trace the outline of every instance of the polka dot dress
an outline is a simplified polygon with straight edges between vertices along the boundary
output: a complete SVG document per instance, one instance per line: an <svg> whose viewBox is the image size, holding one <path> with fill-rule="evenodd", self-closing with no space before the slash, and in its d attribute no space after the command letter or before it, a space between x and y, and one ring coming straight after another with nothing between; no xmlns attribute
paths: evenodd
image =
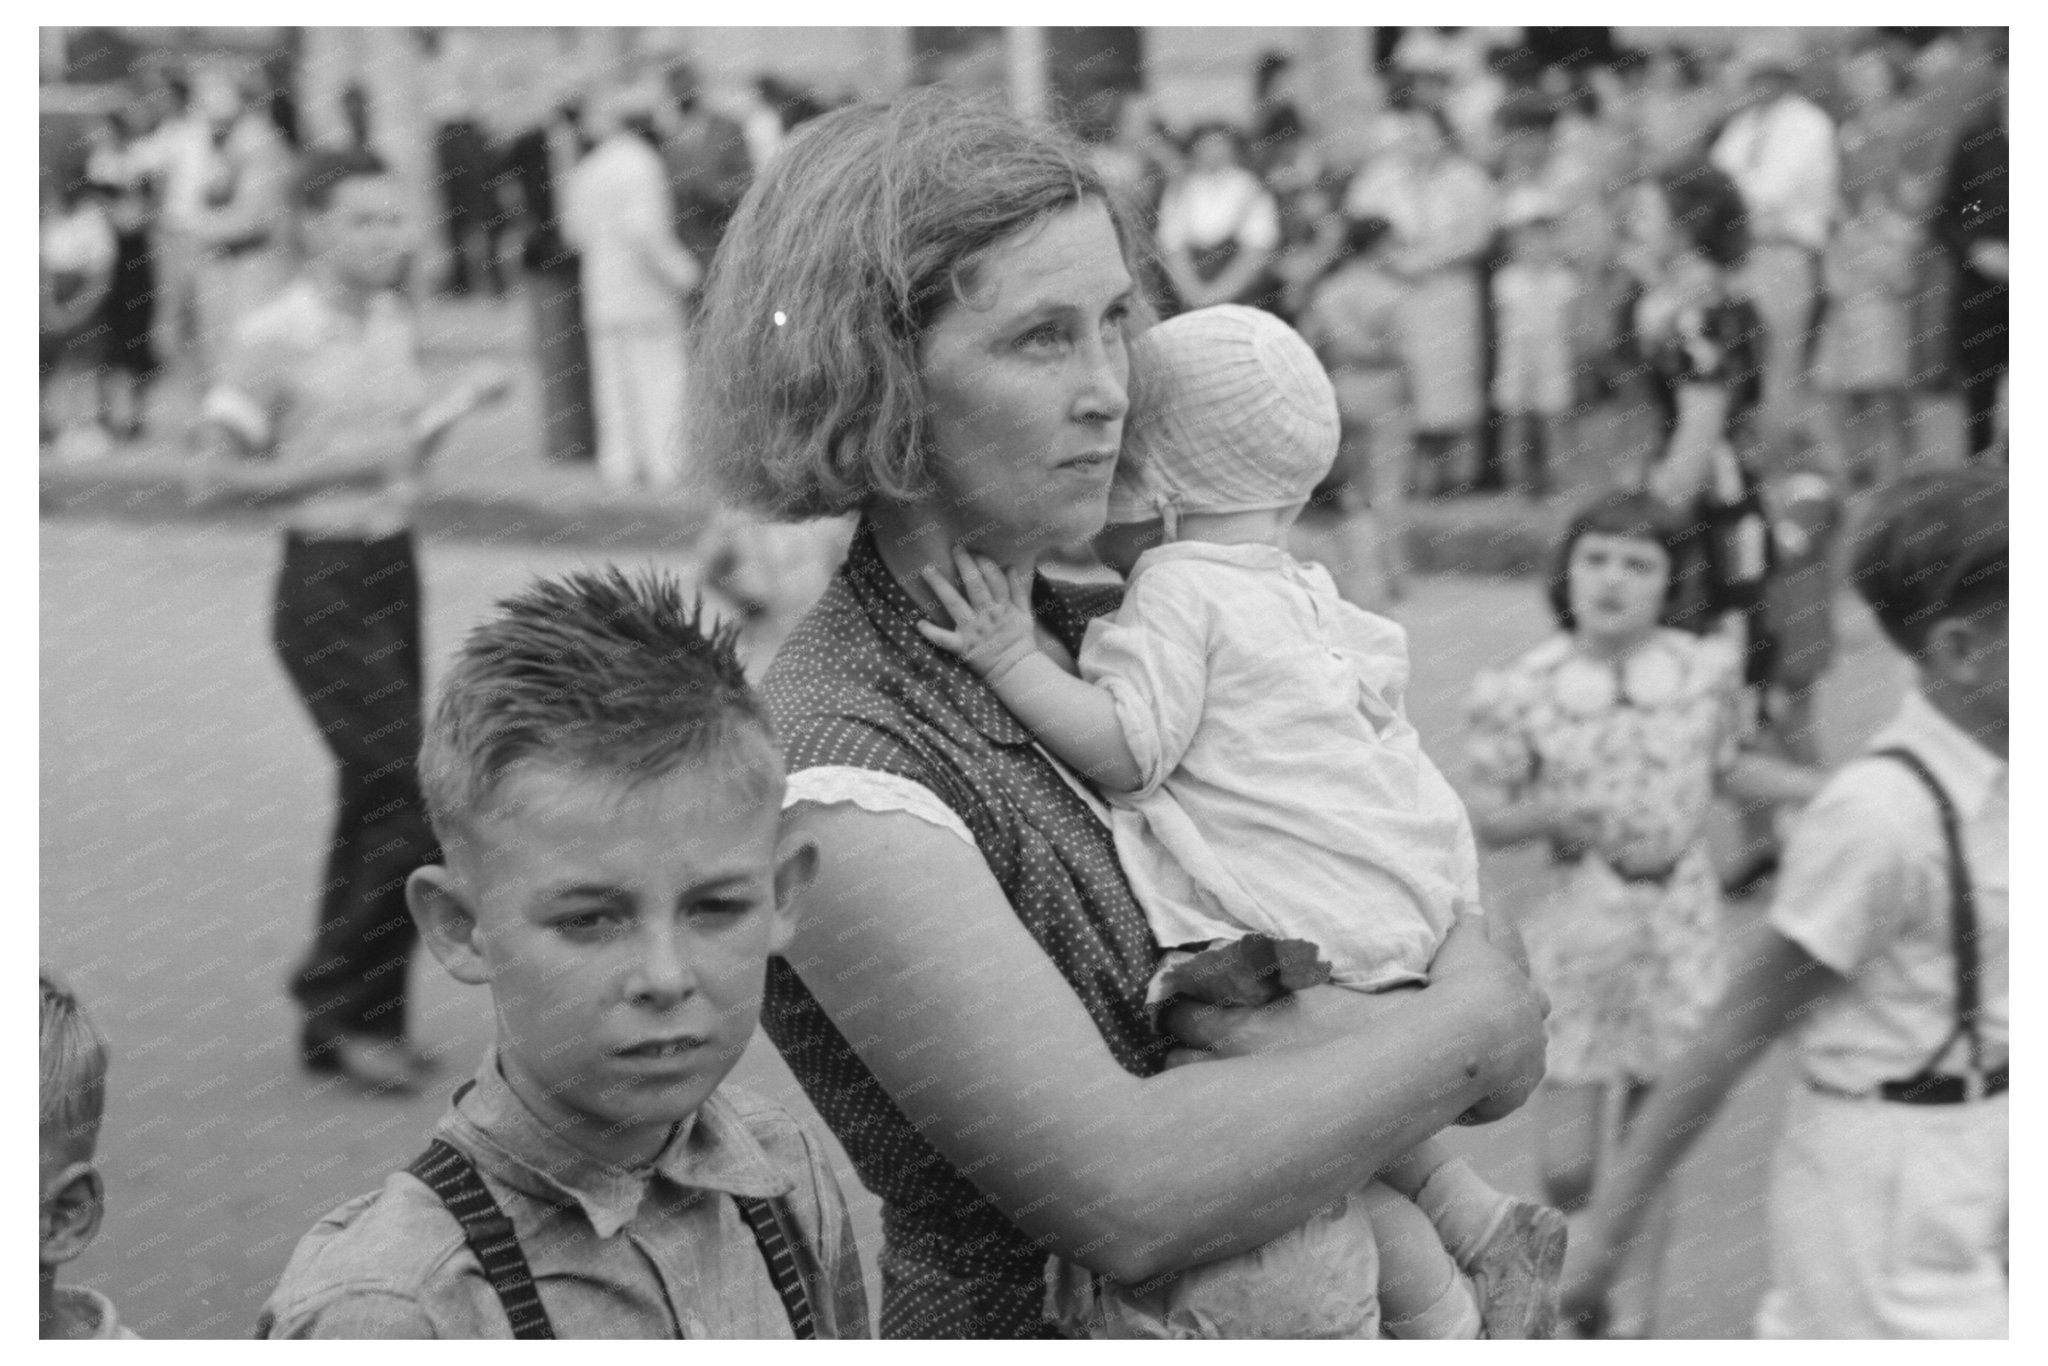
<svg viewBox="0 0 2048 1366"><path fill-rule="evenodd" d="M915 629L919 610L886 569L865 526L830 589L787 639L762 685L792 773L821 766L850 766L893 774L925 785L967 824L1020 921L1070 984L1120 1065L1138 1076L1159 1071L1167 1044L1154 1029L1143 1000L1158 948L1118 866L1110 833L1033 745L1031 735L964 665L930 645ZM771 963L763 1026L853 1161L865 1185L883 1201L883 1338L1042 1337L1045 1255L915 1131L789 966L777 958ZM1119 590L1052 585L1041 577L1033 595L1039 620L1076 654L1088 620L1115 610Z"/></svg>

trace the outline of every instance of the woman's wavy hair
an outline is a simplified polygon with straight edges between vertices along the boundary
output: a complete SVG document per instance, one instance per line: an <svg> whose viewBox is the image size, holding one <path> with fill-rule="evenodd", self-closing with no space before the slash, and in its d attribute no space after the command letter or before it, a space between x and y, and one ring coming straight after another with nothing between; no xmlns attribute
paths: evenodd
<svg viewBox="0 0 2048 1366"><path fill-rule="evenodd" d="M1664 200L1673 228L1712 263L1729 270L1740 266L1748 255L1752 237L1748 211L1738 188L1729 176L1710 164L1698 163L1669 169L1655 181Z"/></svg>
<svg viewBox="0 0 2048 1366"><path fill-rule="evenodd" d="M1546 586L1546 597L1559 627L1570 632L1578 625L1570 606L1569 577L1571 558L1577 542L1588 534L1601 534L1655 543L1665 551L1669 564L1661 617L1667 616L1673 605L1679 581L1685 529L1678 514L1659 498L1644 490L1619 488L1595 496L1575 513L1555 549Z"/></svg>
<svg viewBox="0 0 2048 1366"><path fill-rule="evenodd" d="M1140 267L1151 252L1136 212L1108 190L1080 144L1058 131L1024 124L992 101L929 88L886 102L860 103L817 118L786 144L751 187L732 219L711 267L693 337L688 417L693 449L705 452L725 496L777 518L795 521L856 511L873 499L910 501L930 493L930 408L920 376L919 340L943 309L973 293L977 263L990 249L1057 212L1092 199L1106 204L1138 294L1129 328L1134 335L1153 319Z"/></svg>

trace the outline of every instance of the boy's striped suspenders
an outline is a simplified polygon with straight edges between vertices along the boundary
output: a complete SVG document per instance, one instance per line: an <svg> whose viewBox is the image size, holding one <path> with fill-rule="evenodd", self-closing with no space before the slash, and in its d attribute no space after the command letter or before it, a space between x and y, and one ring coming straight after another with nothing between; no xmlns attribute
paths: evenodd
<svg viewBox="0 0 2048 1366"><path fill-rule="evenodd" d="M436 1138L407 1170L431 1189L461 1226L465 1238L508 1316L515 1339L552 1339L556 1337L512 1225L468 1159L444 1141ZM732 1196L753 1235L797 1339L815 1339L816 1322L807 1285L816 1283L816 1266L797 1226L782 1201Z"/></svg>

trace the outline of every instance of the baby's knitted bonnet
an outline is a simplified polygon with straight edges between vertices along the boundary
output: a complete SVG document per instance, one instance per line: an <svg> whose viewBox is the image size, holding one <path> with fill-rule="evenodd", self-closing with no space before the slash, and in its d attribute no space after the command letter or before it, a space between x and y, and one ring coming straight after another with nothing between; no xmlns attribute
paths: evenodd
<svg viewBox="0 0 2048 1366"><path fill-rule="evenodd" d="M1250 511L1285 507L1307 500L1332 466L1338 446L1339 422L1334 389L1315 353L1295 330L1269 312L1236 305L1218 305L1183 314L1150 328L1130 346L1133 411L1109 505L1109 521L1120 524L1164 518L1171 539L1181 513Z"/></svg>

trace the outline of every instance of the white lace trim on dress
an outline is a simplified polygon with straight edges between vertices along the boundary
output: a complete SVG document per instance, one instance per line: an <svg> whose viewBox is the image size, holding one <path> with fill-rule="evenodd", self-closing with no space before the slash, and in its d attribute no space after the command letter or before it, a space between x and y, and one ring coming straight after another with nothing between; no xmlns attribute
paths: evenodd
<svg viewBox="0 0 2048 1366"><path fill-rule="evenodd" d="M885 772L844 765L811 767L789 776L783 804L785 809L807 802L821 805L852 804L876 814L907 813L954 834L979 852L978 843L962 819L927 787L911 779Z"/></svg>

